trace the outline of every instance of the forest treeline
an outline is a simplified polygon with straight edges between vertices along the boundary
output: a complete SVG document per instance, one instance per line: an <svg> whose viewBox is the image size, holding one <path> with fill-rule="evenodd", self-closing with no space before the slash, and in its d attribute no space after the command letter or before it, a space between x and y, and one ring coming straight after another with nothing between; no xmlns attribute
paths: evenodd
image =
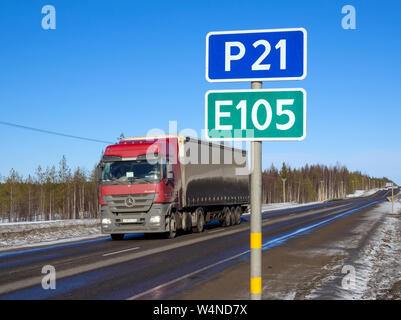
<svg viewBox="0 0 401 320"><path fill-rule="evenodd" d="M89 171L78 167L73 170L69 167L65 155L57 165L43 168L39 165L34 174L24 178L13 168L7 176L0 176L0 222L32 221L43 220L87 218L96 218L98 213L98 185L95 168ZM313 201L319 201L343 197L359 189L365 190L384 186L389 180L385 178L373 178L359 172L349 172L346 167L338 165L331 167L320 165L307 165L298 169L292 169L284 163L280 169L272 166L262 174L262 199L264 203L269 203L287 201L302 203Z"/></svg>
<svg viewBox="0 0 401 320"><path fill-rule="evenodd" d="M285 201L290 202L304 203L314 201L321 201L342 198L348 194L352 194L357 190L368 190L376 188L385 187L386 183L391 181L386 178L379 178L371 177L358 171L350 172L345 166L337 165L330 167L323 165L307 165L298 169L293 169L284 163L280 170L274 167L273 165L262 173L262 199L263 203L272 203Z"/></svg>
<svg viewBox="0 0 401 320"><path fill-rule="evenodd" d="M57 167L55 165L44 168L38 166L34 174L27 177L23 177L16 171L12 169L7 177L0 176L0 221L7 222L47 220L64 219L89 218L93 218L97 217L98 198L98 186L95 169L88 171L78 167L73 170L69 167L65 156L63 156Z"/></svg>

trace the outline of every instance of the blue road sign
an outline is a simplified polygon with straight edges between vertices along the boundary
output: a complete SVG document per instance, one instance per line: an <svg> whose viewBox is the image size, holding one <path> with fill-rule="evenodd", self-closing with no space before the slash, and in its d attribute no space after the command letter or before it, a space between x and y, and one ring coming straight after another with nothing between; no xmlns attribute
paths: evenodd
<svg viewBox="0 0 401 320"><path fill-rule="evenodd" d="M290 29L281 29L213 32L208 33L206 39L206 79L210 82L266 81L281 80L301 80L306 77L307 69L306 63L307 59L307 34L305 29L301 28L292 28Z"/></svg>

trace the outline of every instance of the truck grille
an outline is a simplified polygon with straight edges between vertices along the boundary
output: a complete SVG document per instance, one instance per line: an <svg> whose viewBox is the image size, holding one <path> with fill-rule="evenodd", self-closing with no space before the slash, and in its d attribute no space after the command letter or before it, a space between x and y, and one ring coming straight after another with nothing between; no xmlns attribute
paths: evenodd
<svg viewBox="0 0 401 320"><path fill-rule="evenodd" d="M144 212L148 212L154 200L157 198L158 194L152 193L150 194L141 194L119 195L108 195L103 197L103 201L104 201L108 204L111 211L117 213L129 213Z"/></svg>

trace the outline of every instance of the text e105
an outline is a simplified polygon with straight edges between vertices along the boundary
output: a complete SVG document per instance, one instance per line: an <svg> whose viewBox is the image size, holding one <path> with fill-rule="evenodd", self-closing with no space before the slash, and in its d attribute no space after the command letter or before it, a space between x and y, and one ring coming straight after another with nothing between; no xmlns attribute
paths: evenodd
<svg viewBox="0 0 401 320"><path fill-rule="evenodd" d="M306 93L304 89L262 89L258 90L214 90L206 92L205 103L205 121L206 137L210 140L268 140L272 141L297 140L303 140L306 135Z"/></svg>

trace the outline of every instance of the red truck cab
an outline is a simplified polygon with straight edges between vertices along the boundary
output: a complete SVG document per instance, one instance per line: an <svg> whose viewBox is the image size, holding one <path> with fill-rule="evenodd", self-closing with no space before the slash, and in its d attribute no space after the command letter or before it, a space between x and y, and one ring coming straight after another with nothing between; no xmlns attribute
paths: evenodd
<svg viewBox="0 0 401 320"><path fill-rule="evenodd" d="M165 217L164 213L169 211L171 205L177 202L177 193L180 186L175 182L180 180L177 161L167 161L175 157L177 148L177 138L167 138L166 139L121 141L119 144L108 146L105 151L101 164L101 178L99 204L101 208L102 232L111 234L114 239L122 238L124 233L147 232L166 232Z"/></svg>

